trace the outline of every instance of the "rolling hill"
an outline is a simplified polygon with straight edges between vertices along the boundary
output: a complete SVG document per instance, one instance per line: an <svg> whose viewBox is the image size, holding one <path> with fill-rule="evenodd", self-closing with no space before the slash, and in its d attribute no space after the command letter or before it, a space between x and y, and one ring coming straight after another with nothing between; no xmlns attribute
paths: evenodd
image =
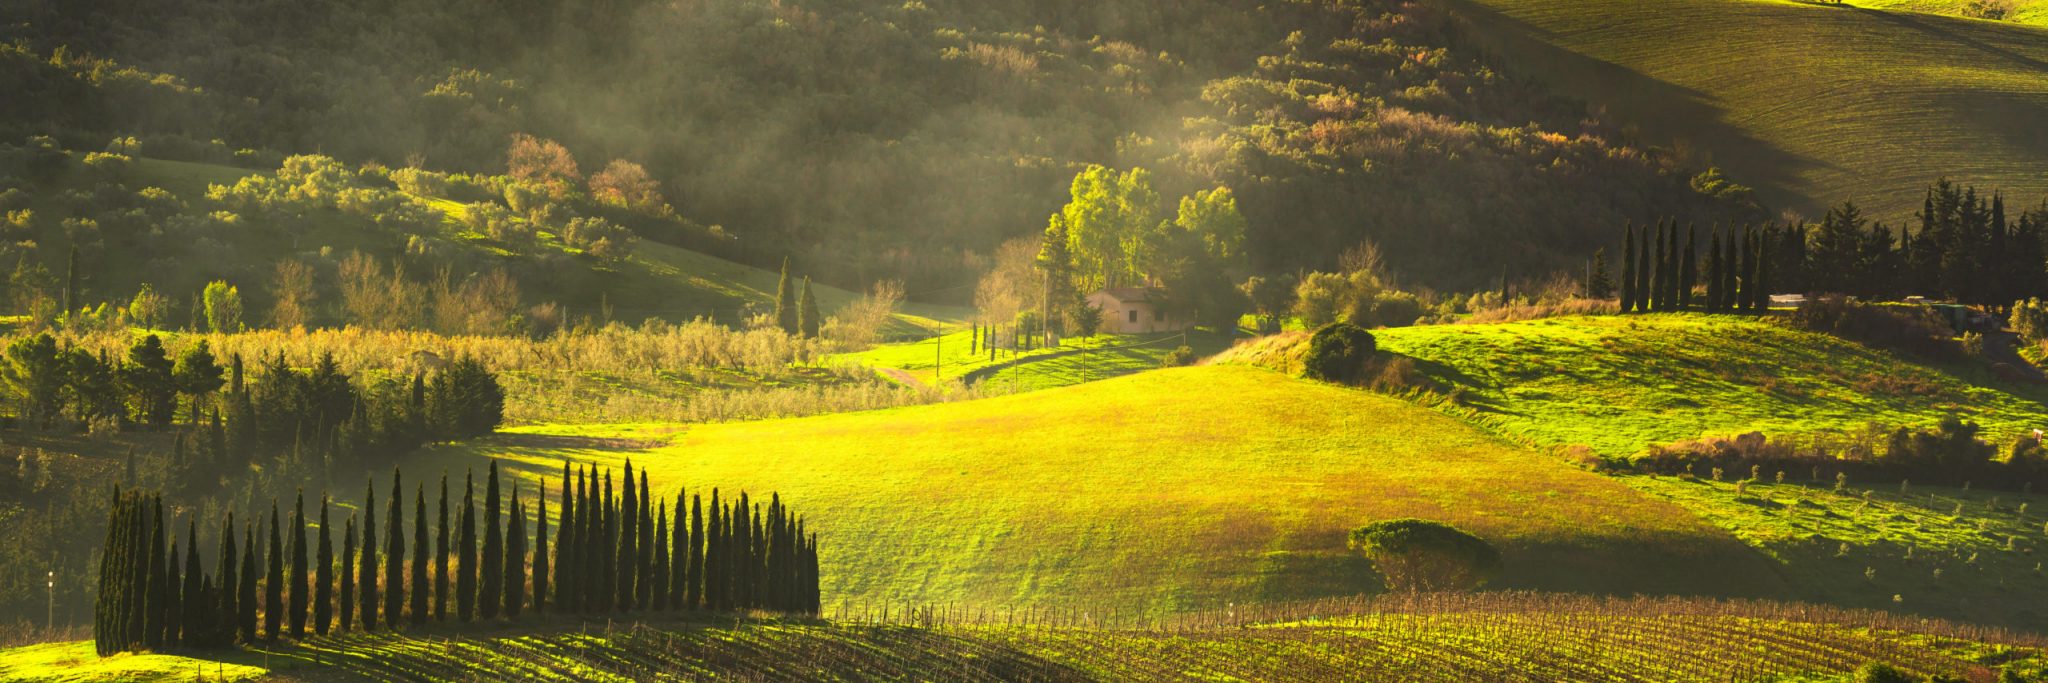
<svg viewBox="0 0 2048 683"><path fill-rule="evenodd" d="M1851 199L1895 226L1919 207L1922 188L1943 175L1988 190L2000 189L2027 207L2048 197L2048 177L2039 161L2048 155L2048 138L2034 133L2048 99L2048 28L1906 12L1964 3L1869 2L1848 5L1777 0L1461 0L1455 5L1493 48L1554 88L1592 102L1660 142L1674 142L1726 169L1772 204L1816 216L1828 205Z"/></svg>
<svg viewBox="0 0 2048 683"><path fill-rule="evenodd" d="M619 468L627 458L650 471L657 496L672 499L679 488L779 492L827 538L823 581L828 604L893 601L1002 607L1075 606L1127 615L1160 615L1243 604L1350 595L1375 589L1377 578L1345 544L1345 532L1367 521L1410 516L1448 520L1500 544L1511 567L1503 587L1600 593L1671 593L1781 597L1785 586L1763 558L1674 505L1652 502L1617 482L1502 443L1452 419L1399 400L1297 380L1249 367L1201 367L1150 372L1083 385L975 401L811 418L697 426L531 427L474 445L431 448L406 465L409 472L463 471L495 456L527 479L557 479L564 459Z"/></svg>

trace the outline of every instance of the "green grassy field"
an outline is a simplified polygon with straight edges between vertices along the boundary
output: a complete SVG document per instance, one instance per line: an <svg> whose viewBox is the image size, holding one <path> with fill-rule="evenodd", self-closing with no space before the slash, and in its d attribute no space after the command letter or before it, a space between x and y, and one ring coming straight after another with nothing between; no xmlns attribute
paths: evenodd
<svg viewBox="0 0 2048 683"><path fill-rule="evenodd" d="M1724 680L1843 681L1867 662L1885 662L1918 676L1941 674L1961 680L1992 681L2001 668L2028 675L2044 668L2038 637L1801 605L1677 600L1600 600L1548 595L1495 594L1337 601L1254 615L1230 611L1160 628L1091 625L1084 616L939 614L817 621L649 618L646 625L607 624L559 618L527 626L473 625L459 634L433 627L400 635L349 635L268 647L273 652L235 651L180 657L149 655L91 661L88 642L0 650L0 679L11 682L89 680L174 681L241 661L267 661L277 679L463 681L484 679L622 681L667 679L960 681L1345 680L1464 681L1487 680L1658 681ZM71 670L54 665L56 657L85 656ZM223 672L229 680L262 670L236 666Z"/></svg>
<svg viewBox="0 0 2048 683"><path fill-rule="evenodd" d="M1850 0L1850 4L1860 7L1941 14L1955 16L1974 17L1969 8L1985 0ZM2010 9L2002 21L2034 25L2048 25L2048 2L2037 0L1991 0L1988 4L2001 4Z"/></svg>
<svg viewBox="0 0 2048 683"><path fill-rule="evenodd" d="M2048 196L2048 178L2038 161L2048 154L2048 137L2033 133L2048 98L2048 32L2033 26L1843 5L1773 0L1460 0L1454 6L1469 16L1493 50L1561 92L1588 99L1643 130L1652 141L1683 140L1699 161L1720 164L1741 182L1758 187L1768 202L1816 216L1826 206L1850 198L1895 226L1919 207L1922 189L1940 175L1994 189L2028 207ZM1963 4L1944 0L1916 6Z"/></svg>
<svg viewBox="0 0 2048 683"><path fill-rule="evenodd" d="M892 601L1017 607L1066 605L1129 614L1164 614L1223 606L1353 594L1377 589L1377 578L1344 544L1345 531L1370 520L1409 516L1443 519L1471 529L1501 544L1512 568L1501 583L1507 587L1593 592L1781 596L1787 593L1766 559L1679 508L1636 494L1617 482L1505 444L1437 413L1394 399L1296 380L1252 367L1200 367L1152 372L1073 387L968 402L800 419L685 427L533 427L473 445L440 447L414 458L409 473L481 466L483 456L501 457L529 479L558 474L563 457L617 468L628 457L650 470L661 495L716 486L785 495L827 539L823 581L828 602Z"/></svg>
<svg viewBox="0 0 2048 683"><path fill-rule="evenodd" d="M1649 446L1705 436L1731 436L1753 430L1776 436L1830 430L1854 432L1871 424L1930 428L1942 415L1954 414L1982 424L1987 439L1999 444L2048 422L2043 388L1998 382L1981 368L1931 366L1848 341L1739 316L1660 314L1639 316L1566 317L1512 323L1407 327L1375 331L1381 349L1408 357L1445 392L1453 392L1474 422L1538 446L1584 445L1605 456L1626 456ZM1229 355L1229 359L1284 368L1302 349L1303 335L1269 339Z"/></svg>

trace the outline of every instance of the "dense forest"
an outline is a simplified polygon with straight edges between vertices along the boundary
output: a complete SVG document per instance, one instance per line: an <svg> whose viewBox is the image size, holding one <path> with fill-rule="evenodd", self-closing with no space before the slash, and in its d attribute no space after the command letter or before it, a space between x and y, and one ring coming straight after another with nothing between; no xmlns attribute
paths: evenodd
<svg viewBox="0 0 2048 683"><path fill-rule="evenodd" d="M1344 248L1372 239L1417 283L1466 288L1496 278L1505 264L1535 272L1570 263L1608 237L1599 227L1650 214L1757 219L1746 189L1668 153L1634 146L1619 127L1505 72L1467 41L1454 18L1434 2L1259 3L1205 0L1164 8L1132 0L1009 4L843 0L677 2L527 0L515 7L469 2L418 4L200 0L187 3L11 3L0 11L0 141L51 134L64 149L95 151L132 136L138 156L228 163L269 170L288 154L323 153L344 163L502 173L514 138L561 143L564 179L595 176L621 162L640 169L681 216L731 232L735 257L767 267L792 254L801 269L853 290L882 278L903 278L912 294L963 300L1004 239L1040 232L1076 173L1090 164L1152 170L1165 197L1231 187L1247 220L1250 266L1264 272L1330 267ZM53 271L64 255L43 254Z"/></svg>

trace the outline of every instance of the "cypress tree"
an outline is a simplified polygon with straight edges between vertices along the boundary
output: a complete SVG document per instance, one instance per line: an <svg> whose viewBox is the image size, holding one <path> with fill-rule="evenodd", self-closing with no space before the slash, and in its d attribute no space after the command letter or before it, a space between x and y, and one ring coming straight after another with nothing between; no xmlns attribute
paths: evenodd
<svg viewBox="0 0 2048 683"><path fill-rule="evenodd" d="M303 491L299 490L296 498L291 530L291 574L288 585L290 591L288 620L292 638L304 638L307 607L310 602L308 549L306 539L303 503Z"/></svg>
<svg viewBox="0 0 2048 683"><path fill-rule="evenodd" d="M359 587L358 606L360 610L360 628L365 631L375 631L378 626L378 568L374 488L373 482L366 480L366 494L363 509L364 518L361 528L360 564L358 573Z"/></svg>
<svg viewBox="0 0 2048 683"><path fill-rule="evenodd" d="M523 606L526 562L526 547L524 521L526 511L519 495L519 487L515 481L512 487L512 496L505 541L506 547L504 562L504 600L503 613L508 619L517 618Z"/></svg>
<svg viewBox="0 0 2048 683"><path fill-rule="evenodd" d="M653 538L654 558L651 564L651 573L646 576L649 587L649 599L647 603L654 611L666 611L669 606L668 594L669 560L667 540L668 533L667 522L666 501L658 503Z"/></svg>
<svg viewBox="0 0 2048 683"><path fill-rule="evenodd" d="M405 588L405 561L406 549L404 536L405 528L403 521L402 489L400 473L395 467L391 494L387 502L387 512L385 537L386 547L383 560L385 568L383 589L384 594L383 621L388 628L396 630L403 612Z"/></svg>
<svg viewBox="0 0 2048 683"><path fill-rule="evenodd" d="M1679 283L1678 308L1682 310L1690 309L1694 305L1692 293L1698 279L1698 273L1696 249L1696 231L1694 226L1689 224L1686 229L1686 233L1683 249Z"/></svg>
<svg viewBox="0 0 2048 683"><path fill-rule="evenodd" d="M460 516L460 531L457 544L458 562L458 573L456 593L458 618L464 622L471 621L476 612L477 572L477 556L473 493L473 473L465 473L465 488Z"/></svg>
<svg viewBox="0 0 2048 683"><path fill-rule="evenodd" d="M427 516L423 485L416 485L413 547L415 556L410 568L411 582L410 618L412 626L424 625L430 615L429 603L430 589L428 579L429 558L427 554L429 543Z"/></svg>
<svg viewBox="0 0 2048 683"><path fill-rule="evenodd" d="M668 584L669 608L676 610L684 609L687 583L687 527L684 513L686 508L684 495L679 491L676 499L677 503L674 522L670 532L670 572Z"/></svg>
<svg viewBox="0 0 2048 683"><path fill-rule="evenodd" d="M814 338L818 336L821 325L821 318L817 302L812 292L810 276L803 279L799 296L798 321L798 332L804 338Z"/></svg>
<svg viewBox="0 0 2048 683"><path fill-rule="evenodd" d="M163 606L167 600L163 586L165 549L162 537L162 524L161 505L157 502L153 520L145 523L142 557L139 563L143 568L139 584L139 591L142 596L136 607L140 614L141 631L139 639L146 648L159 649L163 644Z"/></svg>
<svg viewBox="0 0 2048 683"><path fill-rule="evenodd" d="M1680 287L1682 280L1682 271L1679 240L1680 236L1676 218L1668 222L1666 229L1668 234L1666 251L1663 257L1666 261L1664 266L1666 291L1663 293L1666 310L1678 310L1681 306L1681 296Z"/></svg>
<svg viewBox="0 0 2048 683"><path fill-rule="evenodd" d="M217 564L219 575L219 596L216 619L223 632L221 640L232 643L239 618L238 592L240 584L238 550L238 539L236 534L233 512L225 513L220 537Z"/></svg>
<svg viewBox="0 0 2048 683"><path fill-rule="evenodd" d="M607 611L623 606L618 599L619 575L618 551L619 541L619 510L618 499L614 496L612 475L608 470L603 477L602 501L597 511L600 516L598 536L601 544L600 552L596 553L602 585L598 593L598 610Z"/></svg>
<svg viewBox="0 0 2048 683"><path fill-rule="evenodd" d="M208 633L203 627L207 612L214 608L204 599L202 582L204 578L197 541L196 518L188 519L188 534L186 539L183 578L180 601L180 632L182 644L188 647L199 647L205 645Z"/></svg>
<svg viewBox="0 0 2048 683"><path fill-rule="evenodd" d="M1662 221L1656 225L1654 248L1651 270L1649 299L1651 303L1651 310L1664 311L1667 305L1664 297L1666 280L1669 276L1665 254L1667 250L1666 230Z"/></svg>
<svg viewBox="0 0 2048 683"><path fill-rule="evenodd" d="M450 540L447 474L445 468L440 481L435 547L435 572L433 616L436 621L445 621L448 593L450 586Z"/></svg>
<svg viewBox="0 0 2048 683"><path fill-rule="evenodd" d="M787 334L794 335L799 334L797 304L789 270L789 261L786 256L783 261L776 293L775 315L778 326Z"/></svg>
<svg viewBox="0 0 2048 683"><path fill-rule="evenodd" d="M500 491L497 465L494 459L488 468L484 506L482 553L479 568L479 585L478 606L480 616L485 620L496 618L504 599L503 582L504 545L501 524Z"/></svg>
<svg viewBox="0 0 2048 683"><path fill-rule="evenodd" d="M706 539L701 497L693 493L691 497L691 525L686 545L688 553L685 588L685 608L694 610L703 607L703 588L705 568L705 545Z"/></svg>
<svg viewBox="0 0 2048 683"><path fill-rule="evenodd" d="M705 606L709 611L723 611L727 606L724 587L723 546L725 538L726 525L723 520L725 516L718 489L713 488L708 524L711 535L705 549L703 586Z"/></svg>
<svg viewBox="0 0 2048 683"><path fill-rule="evenodd" d="M273 508L270 516L267 549L267 573L265 583L264 617L264 638L275 641L282 634L283 620L285 609L283 588L285 583L285 565L280 518L277 502L273 498Z"/></svg>
<svg viewBox="0 0 2048 683"><path fill-rule="evenodd" d="M329 519L329 500L323 495L320 508L318 540L314 582L313 625L315 634L323 636L328 635L332 622L333 594L333 552Z"/></svg>
<svg viewBox="0 0 2048 683"><path fill-rule="evenodd" d="M577 563L578 552L576 534L579 509L574 495L576 476L570 470L569 464L565 460L560 514L561 518L557 533L556 553L558 559L554 567L555 576L554 595L558 611L572 612L579 609Z"/></svg>
<svg viewBox="0 0 2048 683"><path fill-rule="evenodd" d="M1726 312L1733 309L1738 296L1738 280L1739 262L1736 255L1737 234L1735 229L1731 227L1723 241L1722 292L1720 307L1721 311Z"/></svg>
<svg viewBox="0 0 2048 683"><path fill-rule="evenodd" d="M638 538L637 531L638 513L632 464L629 457L625 463L622 495L621 499L623 516L620 520L615 570L617 578L615 599L619 609L623 611L634 609L637 605L636 580L639 574L634 570L638 565Z"/></svg>
<svg viewBox="0 0 2048 683"><path fill-rule="evenodd" d="M534 536L532 605L536 614L545 614L546 600L550 579L550 568L548 536L548 511L546 507L547 497L544 478L537 496L536 530Z"/></svg>
<svg viewBox="0 0 2048 683"><path fill-rule="evenodd" d="M590 572L591 565L589 559L594 540L589 519L592 515L588 468L579 468L575 483L576 487L575 501L576 515L570 524L574 526L571 532L576 554L570 555L558 549L558 557L566 557L562 567L573 567L574 582L568 590L558 589L557 595L569 595L578 611L588 611L590 607L590 594L595 575Z"/></svg>
<svg viewBox="0 0 2048 683"><path fill-rule="evenodd" d="M93 630L96 654L103 657L123 649L120 641L113 637L112 619L115 613L116 595L121 589L118 581L113 578L121 547L120 535L123 523L120 484L116 483L111 489L113 498L110 502L106 537L102 540L105 550L101 553L95 586L99 589L95 597Z"/></svg>
<svg viewBox="0 0 2048 683"><path fill-rule="evenodd" d="M1755 258L1756 278L1755 294L1752 298L1752 306L1755 313L1762 314L1767 313L1770 299L1769 286L1769 266L1768 259L1770 255L1768 240L1759 240L1756 247L1757 253Z"/></svg>
<svg viewBox="0 0 2048 683"><path fill-rule="evenodd" d="M250 524L243 528L244 540L237 600L238 613L236 621L238 635L245 642L255 642L257 635L257 620L258 604L257 593L258 571L257 563L259 554L256 528L260 524Z"/></svg>
<svg viewBox="0 0 2048 683"><path fill-rule="evenodd" d="M168 552L164 559L163 586L162 593L164 597L161 619L163 624L162 648L174 648L182 643L183 627L182 623L183 609L182 591L183 587L183 577L179 568L182 558L174 532L167 528L166 533L169 545Z"/></svg>
<svg viewBox="0 0 2048 683"><path fill-rule="evenodd" d="M1718 223L1710 231L1705 278L1706 296L1702 307L1709 312L1719 311L1721 298L1721 269L1722 265L1720 252L1721 234Z"/></svg>
<svg viewBox="0 0 2048 683"><path fill-rule="evenodd" d="M1619 300L1619 308L1622 313L1634 313L1636 299L1635 286L1636 248L1635 229L1631 220L1624 228L1624 243Z"/></svg>
<svg viewBox="0 0 2048 683"><path fill-rule="evenodd" d="M1757 246L1760 241L1756 236L1754 228L1746 225L1744 231L1741 257L1742 261L1742 270L1737 303L1737 308L1746 311L1752 309L1757 296Z"/></svg>
<svg viewBox="0 0 2048 683"><path fill-rule="evenodd" d="M640 490L636 499L638 507L636 514L638 518L634 526L637 531L634 556L636 562L630 568L637 577L634 590L634 605L641 609L649 609L652 598L653 560L654 531L651 510L651 494L647 472L644 466L640 473ZM632 489L632 483L629 479L626 483L628 489Z"/></svg>
<svg viewBox="0 0 2048 683"><path fill-rule="evenodd" d="M355 570L357 535L353 512L345 522L342 556L339 563L340 577L338 600L339 632L347 632L353 626L356 590L355 581Z"/></svg>

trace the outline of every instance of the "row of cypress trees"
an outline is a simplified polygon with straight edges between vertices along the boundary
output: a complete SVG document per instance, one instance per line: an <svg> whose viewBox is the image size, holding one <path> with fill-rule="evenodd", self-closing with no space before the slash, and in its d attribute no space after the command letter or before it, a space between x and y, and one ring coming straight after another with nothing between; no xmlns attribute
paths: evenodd
<svg viewBox="0 0 2048 683"><path fill-rule="evenodd" d="M480 516L473 477L468 475L452 525L447 476L441 476L437 522L430 530L424 485L415 487L409 561L401 473L395 470L387 503L380 559L374 480L367 486L360 525L352 512L341 528L340 555L336 557L329 500L323 495L309 544L304 496L301 492L286 525L274 500L268 524L238 524L229 512L216 539L218 556L210 573L201 564L196 520L189 520L182 556L174 529L165 525L161 494L116 489L101 563L95 615L96 650L102 655L128 650L219 647L234 643L354 630L372 631L448 620L451 594L457 621L517 619L527 608L589 614L636 611L761 609L814 615L820 606L817 539L776 495L764 506L742 495L722 503L715 488L708 509L696 494L689 495L690 523L683 520L684 496L678 493L671 525L668 501L654 502L644 470L636 486L629 461L620 496L614 494L611 472L565 467L559 521L550 554L545 488L531 511L515 485L506 509L495 461L487 473Z"/></svg>
<svg viewBox="0 0 2048 683"><path fill-rule="evenodd" d="M1687 225L1681 238L1677 221L1661 221L1654 226L1625 226L1619 309L1624 313L1662 311L1701 310L1711 312L1764 312L1768 306L1768 243L1753 225L1724 233L1718 226L1710 233L1704 273L1701 269L1696 230ZM1704 285L1703 300L1693 293Z"/></svg>

